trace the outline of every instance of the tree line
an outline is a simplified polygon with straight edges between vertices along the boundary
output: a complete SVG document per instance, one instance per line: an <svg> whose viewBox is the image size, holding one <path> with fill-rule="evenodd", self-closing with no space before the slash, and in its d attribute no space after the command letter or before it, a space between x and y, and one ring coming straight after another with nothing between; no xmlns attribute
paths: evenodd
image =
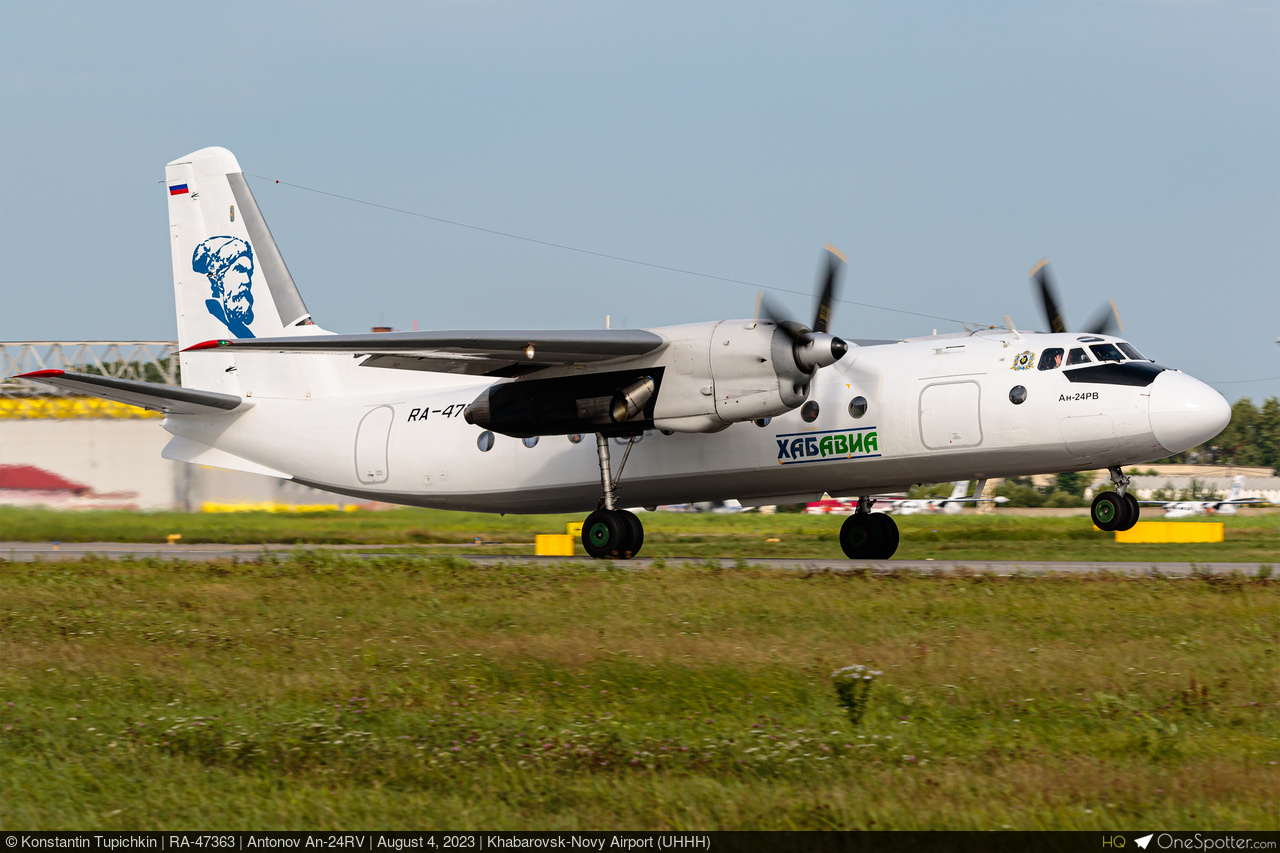
<svg viewBox="0 0 1280 853"><path fill-rule="evenodd" d="M1258 406L1248 397L1241 398L1232 407L1232 417L1226 428L1217 436L1204 444L1184 452L1159 460L1156 464L1208 464L1265 467L1280 471L1280 397L1271 396Z"/></svg>

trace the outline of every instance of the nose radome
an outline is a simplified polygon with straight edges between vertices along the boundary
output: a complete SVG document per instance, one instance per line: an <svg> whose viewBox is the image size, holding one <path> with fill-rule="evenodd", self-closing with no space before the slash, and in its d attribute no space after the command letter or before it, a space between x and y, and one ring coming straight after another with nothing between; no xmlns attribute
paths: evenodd
<svg viewBox="0 0 1280 853"><path fill-rule="evenodd" d="M1165 370L1156 377L1151 386L1149 412L1151 426L1156 441L1171 454L1182 452L1212 439L1229 423L1232 409L1222 395L1206 384L1178 371Z"/></svg>

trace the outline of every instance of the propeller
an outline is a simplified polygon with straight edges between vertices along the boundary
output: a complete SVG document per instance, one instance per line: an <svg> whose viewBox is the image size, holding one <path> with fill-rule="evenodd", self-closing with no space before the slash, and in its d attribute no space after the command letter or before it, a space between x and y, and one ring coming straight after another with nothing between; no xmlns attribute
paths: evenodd
<svg viewBox="0 0 1280 853"><path fill-rule="evenodd" d="M777 327L792 342L793 356L798 366L806 372L812 372L815 368L832 365L847 353L848 345L844 340L829 333L830 321L835 299L840 270L846 262L845 256L829 243L824 248L826 262L818 297L812 329L791 318L771 300L760 295L757 311L759 315L775 323Z"/></svg>
<svg viewBox="0 0 1280 853"><path fill-rule="evenodd" d="M1047 259L1043 259L1030 271L1029 276L1036 286L1041 299L1045 315L1051 331L1059 333L1068 331L1066 323L1058 304L1056 289L1049 271ZM1091 334L1109 334L1113 331L1123 331L1123 325L1114 301L1108 299L1108 304L1103 306L1080 331Z"/></svg>
<svg viewBox="0 0 1280 853"><path fill-rule="evenodd" d="M1094 334L1105 335L1123 331L1123 325L1114 300L1108 300L1108 304L1101 307L1090 320L1084 331Z"/></svg>
<svg viewBox="0 0 1280 853"><path fill-rule="evenodd" d="M847 261L844 255L829 243L824 245L826 263L826 271L815 312L815 319L812 330L819 333L829 333L831 314L835 297L835 292L840 270Z"/></svg>

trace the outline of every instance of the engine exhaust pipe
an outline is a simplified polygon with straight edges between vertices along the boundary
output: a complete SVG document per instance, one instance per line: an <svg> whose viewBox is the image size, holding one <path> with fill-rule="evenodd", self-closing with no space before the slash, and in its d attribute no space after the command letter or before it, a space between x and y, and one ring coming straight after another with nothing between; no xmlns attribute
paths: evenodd
<svg viewBox="0 0 1280 853"><path fill-rule="evenodd" d="M609 409L610 419L616 423L621 423L632 419L642 411L652 398L656 389L656 385L652 377L644 377L637 380L616 394L612 398Z"/></svg>

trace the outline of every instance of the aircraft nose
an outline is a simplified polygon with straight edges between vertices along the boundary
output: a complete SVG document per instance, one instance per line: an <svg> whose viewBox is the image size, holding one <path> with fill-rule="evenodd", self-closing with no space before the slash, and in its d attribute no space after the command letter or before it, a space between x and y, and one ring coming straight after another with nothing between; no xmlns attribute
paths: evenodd
<svg viewBox="0 0 1280 853"><path fill-rule="evenodd" d="M1150 421L1155 440L1171 454L1182 452L1214 438L1230 422L1231 408L1223 396L1205 383L1178 371L1165 370L1156 377L1151 386L1149 409Z"/></svg>

